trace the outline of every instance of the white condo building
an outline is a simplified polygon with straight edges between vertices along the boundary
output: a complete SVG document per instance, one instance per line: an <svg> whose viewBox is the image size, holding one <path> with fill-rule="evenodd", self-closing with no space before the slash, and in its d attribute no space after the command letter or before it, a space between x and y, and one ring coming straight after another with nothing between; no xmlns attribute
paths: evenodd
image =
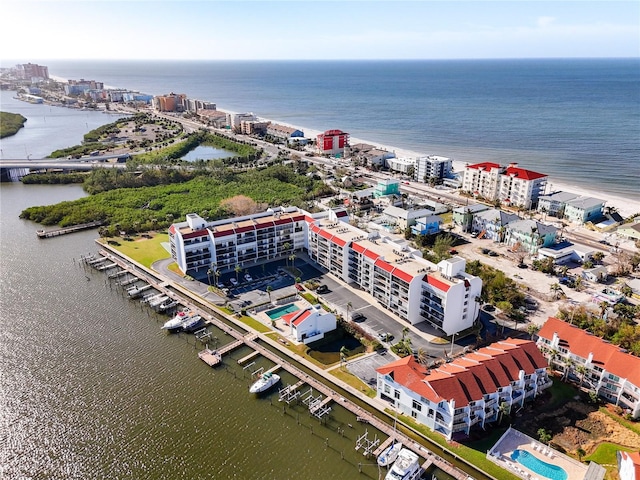
<svg viewBox="0 0 640 480"><path fill-rule="evenodd" d="M531 400L552 385L547 373L547 362L532 340L510 339L497 342L437 367L430 369L416 361L411 355L377 368L377 397L388 402L401 413L408 416L451 439L456 432L468 434L473 427L485 429L487 423L498 421L502 403L508 412L513 407L522 407L526 400Z"/></svg>
<svg viewBox="0 0 640 480"><path fill-rule="evenodd" d="M377 232L368 233L348 224L348 213L343 208L312 214L294 207L270 209L262 213L212 222L208 222L195 214L188 214L186 222L174 224L169 229L171 254L182 271L196 273L202 269L224 272L290 255L294 251L305 250L313 261L325 268L345 283L357 285L376 299L382 306L411 325L426 321L449 336L472 326L479 313L478 299L482 288L482 280L465 272L466 261L457 256L436 264L423 259L420 251L409 247Z"/></svg>
<svg viewBox="0 0 640 480"><path fill-rule="evenodd" d="M520 168L514 163L506 167L490 162L484 162L466 166L462 183L462 190L490 201L499 200L507 204L527 208L531 208L537 205L538 199L544 192L546 187L547 175Z"/></svg>
<svg viewBox="0 0 640 480"><path fill-rule="evenodd" d="M415 163L415 179L419 182L429 182L429 179L441 179L449 177L451 175L453 162L452 159L445 157L433 155L424 156L416 158Z"/></svg>
<svg viewBox="0 0 640 480"><path fill-rule="evenodd" d="M624 409L635 419L640 418L640 358L628 353L621 348L575 326L554 317L549 317L538 333L538 346L549 359L552 367L562 371L606 400Z"/></svg>

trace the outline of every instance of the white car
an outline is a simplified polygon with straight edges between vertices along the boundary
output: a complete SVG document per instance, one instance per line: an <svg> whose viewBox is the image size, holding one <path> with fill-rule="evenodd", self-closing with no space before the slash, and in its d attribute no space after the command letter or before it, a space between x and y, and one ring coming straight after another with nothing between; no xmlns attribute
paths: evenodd
<svg viewBox="0 0 640 480"><path fill-rule="evenodd" d="M251 282L253 280L251 275L247 273L247 274L244 275L244 279L248 282Z"/></svg>
<svg viewBox="0 0 640 480"><path fill-rule="evenodd" d="M230 278L230 282L233 286L237 286L238 285L238 281L234 278Z"/></svg>

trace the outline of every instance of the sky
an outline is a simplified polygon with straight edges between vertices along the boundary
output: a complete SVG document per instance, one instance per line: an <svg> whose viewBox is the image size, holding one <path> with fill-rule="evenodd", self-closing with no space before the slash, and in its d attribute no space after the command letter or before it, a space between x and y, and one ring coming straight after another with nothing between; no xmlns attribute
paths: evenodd
<svg viewBox="0 0 640 480"><path fill-rule="evenodd" d="M12 66L7 61L33 62L57 59L190 59L224 60L339 59L468 59L501 58L634 57L640 57L640 1L546 1L424 0L420 1L374 0L323 1L319 0L259 1L225 0L194 1L110 0L2 0L0 7L0 66Z"/></svg>

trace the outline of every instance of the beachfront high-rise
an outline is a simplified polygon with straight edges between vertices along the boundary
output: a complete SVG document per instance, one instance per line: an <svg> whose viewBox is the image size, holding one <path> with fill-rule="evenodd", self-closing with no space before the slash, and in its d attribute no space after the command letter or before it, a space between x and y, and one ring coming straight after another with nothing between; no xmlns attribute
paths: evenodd
<svg viewBox="0 0 640 480"><path fill-rule="evenodd" d="M530 209L536 206L539 198L544 192L546 187L547 175L517 167L514 162L506 167L490 162L484 162L465 166L462 184L462 190L477 197L481 197L489 201L494 201L498 200L506 204Z"/></svg>
<svg viewBox="0 0 640 480"><path fill-rule="evenodd" d="M195 276L209 270L222 273L288 256L297 251L306 251L311 259L345 283L357 286L373 297L380 305L407 323L415 324L425 321L449 335L473 326L479 312L478 300L483 286L480 278L465 273L466 261L458 256L434 264L422 258L421 252L408 246L405 241L395 239L380 232L366 232L348 224L348 213L343 209L328 210L317 213L310 213L294 207L284 208L273 208L261 213L211 222L206 221L196 214L188 214L185 222L173 224L169 230L171 253L182 272Z"/></svg>
<svg viewBox="0 0 640 480"><path fill-rule="evenodd" d="M349 134L340 130L335 129L333 130L328 130L323 133L317 135L317 149L319 153L333 156L338 155L343 155L346 147L348 146L349 138Z"/></svg>

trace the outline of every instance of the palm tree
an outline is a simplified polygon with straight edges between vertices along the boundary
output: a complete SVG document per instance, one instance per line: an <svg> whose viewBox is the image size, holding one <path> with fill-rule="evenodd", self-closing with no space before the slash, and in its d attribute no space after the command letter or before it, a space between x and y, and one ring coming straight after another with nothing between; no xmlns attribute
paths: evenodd
<svg viewBox="0 0 640 480"><path fill-rule="evenodd" d="M550 285L550 291L553 293L556 300L558 299L562 290L561 286L557 283L552 283L554 284Z"/></svg>
<svg viewBox="0 0 640 480"><path fill-rule="evenodd" d="M346 319L348 322L349 318L349 311L352 307L352 304L349 300L346 305Z"/></svg>
<svg viewBox="0 0 640 480"><path fill-rule="evenodd" d="M535 335L540 329L540 326L535 324L536 323L530 323L527 327L527 331L531 338L532 340Z"/></svg>
<svg viewBox="0 0 640 480"><path fill-rule="evenodd" d="M401 341L404 342L405 342L406 337L409 331L409 329L406 325L402 330L402 336Z"/></svg>
<svg viewBox="0 0 640 480"><path fill-rule="evenodd" d="M609 307L609 303L605 301L603 301L598 304L598 305L600 309L600 318L605 319L605 314L607 310Z"/></svg>
<svg viewBox="0 0 640 480"><path fill-rule="evenodd" d="M239 274L242 270L243 269L239 266L241 265L236 264L234 269L236 277L236 281L240 280L239 279Z"/></svg>
<svg viewBox="0 0 640 480"><path fill-rule="evenodd" d="M583 448L578 448L576 451L577 454L579 458L579 461L582 462L582 457L587 454Z"/></svg>
<svg viewBox="0 0 640 480"><path fill-rule="evenodd" d="M576 291L580 291L582 287L582 283L583 283L582 277L578 276L577 278L576 276L574 283L574 287Z"/></svg>
<svg viewBox="0 0 640 480"><path fill-rule="evenodd" d="M417 359L418 363L425 365L428 363L429 356L427 352L424 348L420 347L417 351Z"/></svg>
<svg viewBox="0 0 640 480"><path fill-rule="evenodd" d="M211 276L213 273L212 269L209 269L207 270L208 284L211 285Z"/></svg>
<svg viewBox="0 0 640 480"><path fill-rule="evenodd" d="M340 350L339 353L340 353L340 357L341 367L343 367L346 362L346 359L348 355L349 351L346 347L346 346L343 345Z"/></svg>
<svg viewBox="0 0 640 480"><path fill-rule="evenodd" d="M214 274L216 281L216 286L219 282L219 279L221 275L221 273L215 266L214 269Z"/></svg>
<svg viewBox="0 0 640 480"><path fill-rule="evenodd" d="M271 303L271 292L273 291L273 287L270 285L269 284L266 288L266 292L267 292L269 296L269 300Z"/></svg>
<svg viewBox="0 0 640 480"><path fill-rule="evenodd" d="M585 365L581 364L577 366L576 371L580 376L580 386L579 384L580 388L584 382L584 378L587 372L587 369Z"/></svg>
<svg viewBox="0 0 640 480"><path fill-rule="evenodd" d="M499 404L498 410L499 416L498 424L501 425L502 421L504 415L510 413L510 405L505 401L504 401Z"/></svg>
<svg viewBox="0 0 640 480"><path fill-rule="evenodd" d="M563 381L567 381L570 374L573 370L573 368L575 365L575 361L571 358L570 357L565 360L565 365L563 375Z"/></svg>

